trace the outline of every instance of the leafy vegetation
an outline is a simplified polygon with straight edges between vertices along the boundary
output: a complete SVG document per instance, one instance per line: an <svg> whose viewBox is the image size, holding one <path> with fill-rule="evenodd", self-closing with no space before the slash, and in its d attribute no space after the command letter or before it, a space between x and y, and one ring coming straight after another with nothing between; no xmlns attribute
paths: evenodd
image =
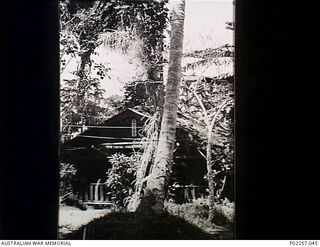
<svg viewBox="0 0 320 247"><path fill-rule="evenodd" d="M62 198L67 195L69 194L73 194L73 181L75 177L76 173L76 169L75 168L72 164L66 163L61 162L59 171L60 171L59 191L59 196Z"/></svg>
<svg viewBox="0 0 320 247"><path fill-rule="evenodd" d="M209 203L210 212L209 217L212 221L215 216L215 202L219 199L223 199L222 195L227 179L233 180L233 105L234 93L232 76L233 74L233 62L232 57L224 57L232 55L233 50L231 46L224 46L219 49L210 49L205 52L198 51L188 56L199 58L202 60L186 65L186 74L192 70L192 76L185 76L182 84L179 104L180 116L180 121L197 139L199 153L203 156L207 163L207 174L204 178L208 181ZM213 65L215 69L212 69Z"/></svg>
<svg viewBox="0 0 320 247"><path fill-rule="evenodd" d="M138 163L140 156L139 154L134 154L130 156L127 156L121 153L117 153L109 157L109 161L113 166L107 172L107 179L105 183L107 187L111 189L111 197L115 200L116 204L122 207L126 205L129 201L130 197L133 193L134 187L135 174L139 163Z"/></svg>
<svg viewBox="0 0 320 247"><path fill-rule="evenodd" d="M197 226L203 230L209 232L215 230L216 224L220 226L226 231L232 231L233 227L234 217L234 204L229 202L227 199L223 202L220 203L215 206L215 224L212 224L212 222L208 221L209 215L209 209L208 200L205 198L199 198L190 203L177 204L170 202L166 202L165 205L166 210L172 215L183 218L188 222Z"/></svg>
<svg viewBox="0 0 320 247"><path fill-rule="evenodd" d="M77 170L76 169L72 164L60 162L60 174L59 193L60 203L61 203L68 206L72 206L78 208L82 210L86 210L87 209L85 205L78 199L77 194L74 190L73 186Z"/></svg>
<svg viewBox="0 0 320 247"><path fill-rule="evenodd" d="M92 55L97 53L96 49L103 44L112 47L126 51L130 50L136 51L146 70L147 77L153 80L158 72L159 68L158 64L162 62L162 52L164 48L163 34L167 21L167 14L166 1L148 1L144 2L134 1L86 1L86 2L70 0L60 3L60 27L61 25L60 40L61 74L72 60L77 60L78 65L76 70L73 73L75 79L63 79L61 93L61 117L64 130L69 136L77 133L80 129L73 126L90 125L99 124L110 116L110 112L105 104L104 91L101 87L101 80L108 75L109 71L105 64L97 63L92 59ZM125 97L124 107L129 107L138 104L134 101L137 97ZM132 43L140 43L139 49L132 49ZM126 91L127 96L136 91L129 87ZM158 102L154 99L153 103Z"/></svg>

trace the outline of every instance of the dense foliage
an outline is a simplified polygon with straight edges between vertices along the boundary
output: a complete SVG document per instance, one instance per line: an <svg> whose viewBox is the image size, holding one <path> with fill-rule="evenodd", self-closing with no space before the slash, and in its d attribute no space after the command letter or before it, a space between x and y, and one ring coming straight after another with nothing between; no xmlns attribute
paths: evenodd
<svg viewBox="0 0 320 247"><path fill-rule="evenodd" d="M121 153L117 153L109 157L109 162L113 165L107 172L107 179L105 183L107 187L111 190L111 196L118 206L123 206L127 204L130 197L133 193L134 187L135 174L138 167L140 155L138 154L134 154L130 156L125 155Z"/></svg>
<svg viewBox="0 0 320 247"><path fill-rule="evenodd" d="M134 20L134 25L124 21L124 25L130 33L137 34L143 44L141 48L140 59L146 69L146 78L133 81L125 86L124 107L142 106L144 110L153 113L160 107L163 105L163 64L168 61L163 57L167 47L165 40L166 29L168 22L168 9L166 5L168 1L164 1L142 1L140 2L130 1L126 7L127 11L124 12L125 20L130 21Z"/></svg>
<svg viewBox="0 0 320 247"><path fill-rule="evenodd" d="M208 201L206 198L198 198L191 203L177 204L170 202L165 203L166 210L172 215L180 217L204 230L210 233L212 231L213 225L207 220L209 212ZM232 230L233 226L234 218L234 203L230 203L226 198L225 200L217 204L215 208L215 212L216 216L215 221L218 225L223 227L226 229Z"/></svg>
<svg viewBox="0 0 320 247"><path fill-rule="evenodd" d="M61 75L72 59L77 62L77 69L73 73L75 79L62 78L61 87L61 115L63 125L75 125L79 126L99 123L110 116L108 110L109 106L105 104L104 91L101 87L101 82L105 76L108 76L109 70L104 63L97 63L92 59L92 55L97 53L96 48L103 44L122 50L127 50L134 39L138 39L142 45L137 48L140 60L145 68L148 80L158 80L163 60L162 54L165 46L164 39L164 31L166 27L168 11L166 7L167 1L131 1L127 0L111 1L81 1L69 0L60 3L60 41ZM149 94L139 92L134 81L125 90L124 102L121 109L134 106L147 101L149 105L156 104L158 91L154 89L154 83L149 86L148 81L141 82L154 97ZM63 130L71 134L78 131L79 129L69 127ZM107 40L105 34L111 34ZM124 37L124 42L118 42ZM141 100L136 102L140 95ZM153 98L152 102L148 99Z"/></svg>
<svg viewBox="0 0 320 247"><path fill-rule="evenodd" d="M234 154L233 133L233 111L234 93L233 76L228 74L225 68L232 62L231 58L225 56L230 56L233 52L232 47L225 46L215 50L199 51L189 55L203 59L193 64L188 64L186 70L196 71L198 76L185 76L181 89L179 105L180 116L179 120L181 124L193 134L198 145L198 150L201 154L210 164L213 173L210 178L207 175L204 179L213 179L215 199L224 199L223 190L225 189L226 181L230 182L233 181ZM213 77L203 76L213 64L217 69L224 72L215 77L213 72Z"/></svg>
<svg viewBox="0 0 320 247"><path fill-rule="evenodd" d="M109 114L107 108L104 104L104 91L101 87L101 80L108 75L109 70L103 63L95 63L90 57L94 53L96 48L102 43L99 36L108 29L116 27L117 17L114 11L114 3L103 1L90 1L86 2L76 1L66 1L60 3L60 29L61 27L60 37L61 75L72 60L76 61L77 67L73 74L74 79L62 78L61 85L61 116L62 124L68 128L62 129L69 135L80 130L66 125L81 125L96 124L106 119Z"/></svg>
<svg viewBox="0 0 320 247"><path fill-rule="evenodd" d="M59 193L60 197L63 197L69 194L73 194L73 188L72 184L76 174L76 170L74 166L72 164L60 162L60 176L59 189Z"/></svg>

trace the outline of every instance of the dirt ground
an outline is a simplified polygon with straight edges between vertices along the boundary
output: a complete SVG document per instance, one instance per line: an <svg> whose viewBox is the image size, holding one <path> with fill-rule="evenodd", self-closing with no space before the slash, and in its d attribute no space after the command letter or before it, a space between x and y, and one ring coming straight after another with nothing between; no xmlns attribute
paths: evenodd
<svg viewBox="0 0 320 247"><path fill-rule="evenodd" d="M109 209L98 209L88 208L87 210L83 211L77 208L72 207L68 206L61 206L59 209L59 236L72 232L78 229L82 226L87 224L93 220L109 214L112 211Z"/></svg>

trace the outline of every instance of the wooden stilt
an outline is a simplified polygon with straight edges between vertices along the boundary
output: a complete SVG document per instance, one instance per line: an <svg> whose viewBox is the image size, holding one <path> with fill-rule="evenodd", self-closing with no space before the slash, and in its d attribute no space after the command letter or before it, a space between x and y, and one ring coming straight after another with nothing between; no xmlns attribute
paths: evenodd
<svg viewBox="0 0 320 247"><path fill-rule="evenodd" d="M94 201L94 185L92 184L90 184L90 201Z"/></svg>
<svg viewBox="0 0 320 247"><path fill-rule="evenodd" d="M189 196L188 189L186 186L184 189L184 197L187 202L189 202Z"/></svg>
<svg viewBox="0 0 320 247"><path fill-rule="evenodd" d="M103 184L101 184L99 190L100 188L100 194L99 192L100 196L99 200L100 198L100 201L104 201L104 192L103 188L104 190L103 186L104 188Z"/></svg>
<svg viewBox="0 0 320 247"><path fill-rule="evenodd" d="M84 197L84 201L87 202L89 198L88 193L88 189L86 186L85 190L84 194L85 192Z"/></svg>
<svg viewBox="0 0 320 247"><path fill-rule="evenodd" d="M193 187L191 191L192 195L192 200L195 200L196 198L196 194L195 187Z"/></svg>

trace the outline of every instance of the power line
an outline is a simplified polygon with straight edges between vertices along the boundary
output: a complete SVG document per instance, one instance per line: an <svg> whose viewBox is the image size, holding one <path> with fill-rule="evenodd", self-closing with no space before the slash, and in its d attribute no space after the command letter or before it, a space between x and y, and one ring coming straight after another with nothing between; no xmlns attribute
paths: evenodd
<svg viewBox="0 0 320 247"><path fill-rule="evenodd" d="M119 140L117 139L128 140L137 140L140 138L132 138L116 137L109 137L95 136L83 135L82 136L81 134L75 137L79 137L89 138L104 139L112 139Z"/></svg>
<svg viewBox="0 0 320 247"><path fill-rule="evenodd" d="M77 125L62 125L62 127L69 127L86 128L93 128L110 129L131 129L134 127L124 126L93 126ZM143 126L136 126L136 128L143 128Z"/></svg>
<svg viewBox="0 0 320 247"><path fill-rule="evenodd" d="M78 138L76 137L87 138L99 139L116 140L131 140L135 141L134 140L138 141L142 139L143 138L132 138L118 137L102 136L92 136L79 134L79 135L76 136L72 139ZM185 141L190 139L176 139L176 141ZM153 140L147 140L147 142L152 141L157 141L160 139L157 139ZM206 140L204 139L197 139L200 140Z"/></svg>

